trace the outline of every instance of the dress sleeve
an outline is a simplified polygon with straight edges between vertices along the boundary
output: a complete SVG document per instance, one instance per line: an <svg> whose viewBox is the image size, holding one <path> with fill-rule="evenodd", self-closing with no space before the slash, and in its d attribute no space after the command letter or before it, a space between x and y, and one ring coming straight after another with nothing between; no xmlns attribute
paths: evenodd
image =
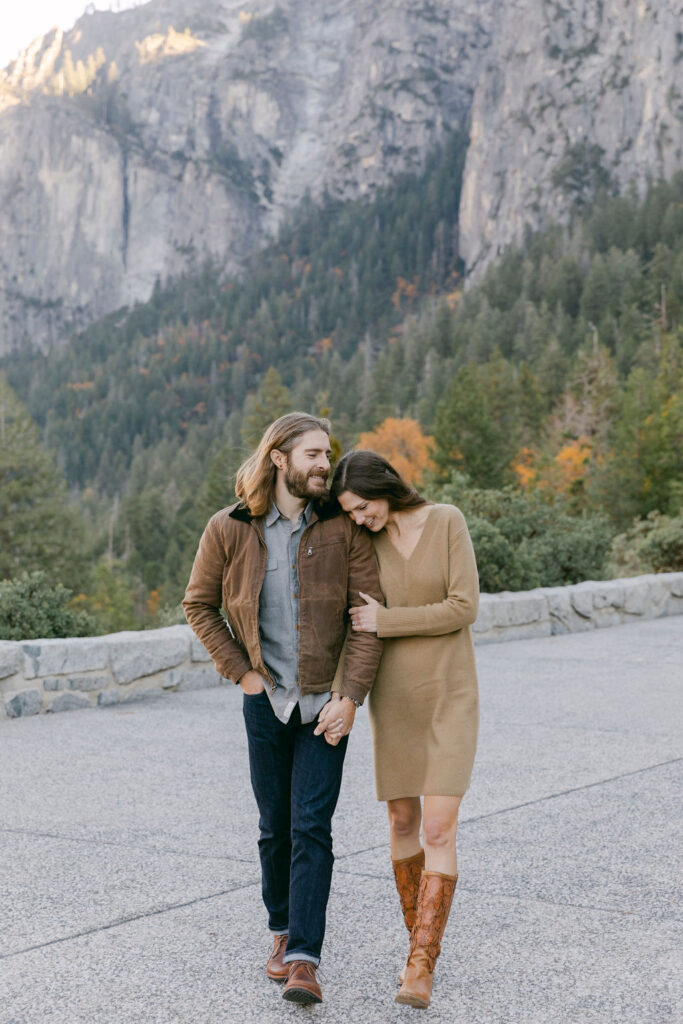
<svg viewBox="0 0 683 1024"><path fill-rule="evenodd" d="M377 633L379 637L420 636L437 636L453 632L473 623L477 617L479 592L478 576L475 557L468 529L461 512L454 508L448 523L447 555L448 561L448 589L446 598L442 602L412 607L396 606L389 608L381 607L377 609Z"/></svg>

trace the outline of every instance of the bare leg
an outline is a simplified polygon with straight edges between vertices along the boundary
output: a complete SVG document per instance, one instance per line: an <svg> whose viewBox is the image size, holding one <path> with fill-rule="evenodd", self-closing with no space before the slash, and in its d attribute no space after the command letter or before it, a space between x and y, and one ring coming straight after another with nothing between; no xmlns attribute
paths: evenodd
<svg viewBox="0 0 683 1024"><path fill-rule="evenodd" d="M462 797L456 796L425 796L422 828L426 870L439 872L445 875L453 876L457 874L456 838L459 809Z"/></svg>
<svg viewBox="0 0 683 1024"><path fill-rule="evenodd" d="M421 806L419 797L410 797L387 801L387 806L390 828L391 855L393 860L401 860L411 857L420 852L421 848L420 840Z"/></svg>

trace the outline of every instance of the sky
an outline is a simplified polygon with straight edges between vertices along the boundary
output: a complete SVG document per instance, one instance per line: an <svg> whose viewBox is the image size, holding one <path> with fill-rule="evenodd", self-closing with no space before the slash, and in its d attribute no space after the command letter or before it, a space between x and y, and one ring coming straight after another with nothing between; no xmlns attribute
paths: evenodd
<svg viewBox="0 0 683 1024"><path fill-rule="evenodd" d="M141 0L95 0L89 5L86 0L7 0L2 4L3 10L0 16L0 68L4 68L23 49L37 37L44 34L56 25L64 29L70 29L88 5L100 9L122 9L140 4Z"/></svg>

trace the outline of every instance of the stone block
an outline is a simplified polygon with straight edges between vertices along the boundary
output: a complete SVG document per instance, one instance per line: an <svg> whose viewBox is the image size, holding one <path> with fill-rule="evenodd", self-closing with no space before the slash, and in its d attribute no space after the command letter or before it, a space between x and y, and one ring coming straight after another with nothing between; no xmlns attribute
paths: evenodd
<svg viewBox="0 0 683 1024"><path fill-rule="evenodd" d="M476 620L472 627L473 633L483 633L493 628L493 604L495 599L495 595L482 594L480 597L478 615Z"/></svg>
<svg viewBox="0 0 683 1024"><path fill-rule="evenodd" d="M41 709L43 696L40 690L33 689L15 692L11 692L4 694L4 705L6 713L9 717L24 717L39 713Z"/></svg>
<svg viewBox="0 0 683 1024"><path fill-rule="evenodd" d="M175 668L166 671L162 678L162 689L171 689L179 686L183 678L184 673L189 670L182 668Z"/></svg>
<svg viewBox="0 0 683 1024"><path fill-rule="evenodd" d="M125 694L121 701L121 703L129 704L150 699L158 699L163 695L163 691L158 688L148 688L146 689L133 690Z"/></svg>
<svg viewBox="0 0 683 1024"><path fill-rule="evenodd" d="M211 657L203 645L197 637L193 635L191 641L191 660L194 662L206 662L211 660Z"/></svg>
<svg viewBox="0 0 683 1024"><path fill-rule="evenodd" d="M593 629L593 624L591 620L581 616L574 610L570 594L571 588L570 587L543 588L541 592L546 599L551 626L551 635L561 635Z"/></svg>
<svg viewBox="0 0 683 1024"><path fill-rule="evenodd" d="M624 603L624 590L622 586L615 581L614 583L607 583L596 587L593 592L593 606L596 610L610 607L621 608Z"/></svg>
<svg viewBox="0 0 683 1024"><path fill-rule="evenodd" d="M582 585L580 584L570 588L570 598L573 609L581 616L586 619L591 619L593 611L593 594L591 590L581 589Z"/></svg>
<svg viewBox="0 0 683 1024"><path fill-rule="evenodd" d="M189 654L189 637L186 631L188 627L171 627L166 629L114 634L107 639L111 665L114 678L117 683L127 685L136 680L176 666L185 661Z"/></svg>
<svg viewBox="0 0 683 1024"><path fill-rule="evenodd" d="M551 623L549 618L535 622L501 628L495 628L488 631L475 634L474 640L477 645L492 643L500 643L508 641L550 636L551 632Z"/></svg>
<svg viewBox="0 0 683 1024"><path fill-rule="evenodd" d="M671 582L655 575L649 576L648 591L648 611L646 615L647 618L655 618L666 613L666 606L670 598L671 588Z"/></svg>
<svg viewBox="0 0 683 1024"><path fill-rule="evenodd" d="M43 689L48 692L55 691L61 691L64 687L65 680L63 678L56 677L52 678L47 678L43 679Z"/></svg>
<svg viewBox="0 0 683 1024"><path fill-rule="evenodd" d="M223 678L212 668L207 667L199 669L185 671L179 685L179 691L189 691L215 687L223 684Z"/></svg>
<svg viewBox="0 0 683 1024"><path fill-rule="evenodd" d="M99 693L97 699L97 705L103 707L112 706L120 703L120 696L118 691L114 689L107 689L109 690L104 690Z"/></svg>
<svg viewBox="0 0 683 1024"><path fill-rule="evenodd" d="M536 591L518 593L506 592L493 596L490 606L494 626L501 627L519 626L539 621L548 617L547 603L545 597Z"/></svg>
<svg viewBox="0 0 683 1024"><path fill-rule="evenodd" d="M24 658L24 674L27 679L33 679L37 677L63 675L105 669L108 657L107 638L103 637L90 638L53 639L29 641L24 641L20 644Z"/></svg>
<svg viewBox="0 0 683 1024"><path fill-rule="evenodd" d="M668 575L672 577L670 585L670 592L673 597L683 598L683 573L673 573Z"/></svg>
<svg viewBox="0 0 683 1024"><path fill-rule="evenodd" d="M622 616L617 609L601 609L595 611L594 615L592 620L597 628L605 628L620 625L623 621Z"/></svg>
<svg viewBox="0 0 683 1024"><path fill-rule="evenodd" d="M622 580L622 587L624 596L623 611L626 615L642 616L646 615L648 608L648 593L649 589L647 581L640 578Z"/></svg>
<svg viewBox="0 0 683 1024"><path fill-rule="evenodd" d="M91 701L86 695L70 692L64 692L53 698L49 705L48 710L52 712L57 712L92 707Z"/></svg>
<svg viewBox="0 0 683 1024"><path fill-rule="evenodd" d="M0 641L0 679L5 678L18 672L21 666L21 648L19 642L7 641Z"/></svg>
<svg viewBox="0 0 683 1024"><path fill-rule="evenodd" d="M92 691L105 689L109 683L109 677L105 674L96 674L92 675L68 677L65 682L67 690Z"/></svg>

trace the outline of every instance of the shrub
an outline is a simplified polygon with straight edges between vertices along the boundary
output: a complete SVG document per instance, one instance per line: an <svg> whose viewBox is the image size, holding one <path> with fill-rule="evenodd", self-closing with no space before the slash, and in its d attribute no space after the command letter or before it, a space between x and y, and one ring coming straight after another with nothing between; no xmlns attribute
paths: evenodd
<svg viewBox="0 0 683 1024"><path fill-rule="evenodd" d="M18 640L91 635L97 631L95 621L87 612L70 609L71 592L60 583L53 584L43 570L30 573L24 573L17 578L0 582L0 640Z"/></svg>
<svg viewBox="0 0 683 1024"><path fill-rule="evenodd" d="M651 512L645 520L636 520L629 530L615 537L612 542L608 570L613 576L624 576L648 573L683 571L683 509L675 516L664 515L656 511Z"/></svg>
<svg viewBox="0 0 683 1024"><path fill-rule="evenodd" d="M434 483L425 489L426 496L436 501L457 504L467 519L477 559L482 592L493 592L570 584L589 579L603 578L606 558L613 531L606 516L599 513L571 515L560 501L551 505L535 493L527 494L510 487L499 490L472 488L464 475L454 472L446 483Z"/></svg>

